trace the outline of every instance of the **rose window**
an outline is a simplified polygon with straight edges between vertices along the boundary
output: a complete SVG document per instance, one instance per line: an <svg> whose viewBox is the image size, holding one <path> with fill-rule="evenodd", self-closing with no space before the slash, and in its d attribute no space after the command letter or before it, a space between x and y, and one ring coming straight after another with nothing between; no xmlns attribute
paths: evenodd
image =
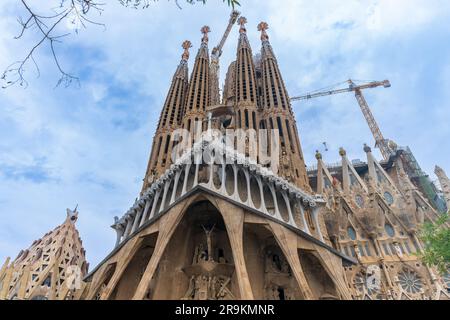
<svg viewBox="0 0 450 320"><path fill-rule="evenodd" d="M399 283L400 285L406 292L414 294L421 292L423 285L422 281L416 272L411 271L409 270L405 270L407 271L403 271L398 274Z"/></svg>

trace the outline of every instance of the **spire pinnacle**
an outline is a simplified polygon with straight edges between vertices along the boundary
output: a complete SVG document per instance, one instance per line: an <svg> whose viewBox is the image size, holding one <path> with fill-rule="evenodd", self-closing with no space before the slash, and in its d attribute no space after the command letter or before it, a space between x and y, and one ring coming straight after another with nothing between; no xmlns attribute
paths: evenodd
<svg viewBox="0 0 450 320"><path fill-rule="evenodd" d="M202 42L203 43L208 44L209 39L208 37L208 33L212 32L211 31L210 27L205 25L205 26L202 27L201 30L200 30L203 35Z"/></svg>
<svg viewBox="0 0 450 320"><path fill-rule="evenodd" d="M188 61L189 57L189 48L193 47L192 46L192 43L189 41L187 40L182 43L182 47L184 50L183 54L182 55L182 60L187 61Z"/></svg>
<svg viewBox="0 0 450 320"><path fill-rule="evenodd" d="M269 37L266 31L267 29L268 31L269 27L268 23L264 22L260 22L257 27L259 29L257 30L261 32L261 40L264 41L268 41L269 39Z"/></svg>
<svg viewBox="0 0 450 320"><path fill-rule="evenodd" d="M246 17L241 16L238 20L238 25L240 25L239 33L242 34L242 33L246 33L247 29L246 31L245 25L247 22L247 21Z"/></svg>

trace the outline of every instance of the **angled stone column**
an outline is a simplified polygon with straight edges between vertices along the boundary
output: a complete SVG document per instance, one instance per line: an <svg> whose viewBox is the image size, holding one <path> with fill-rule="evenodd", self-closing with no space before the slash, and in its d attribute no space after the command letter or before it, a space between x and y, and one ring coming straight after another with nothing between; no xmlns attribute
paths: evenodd
<svg viewBox="0 0 450 320"><path fill-rule="evenodd" d="M14 268L12 267L10 267L6 269L5 276L3 280L3 287L1 292L0 293L0 300L5 300L8 294L8 291L10 283L13 274Z"/></svg>
<svg viewBox="0 0 450 320"><path fill-rule="evenodd" d="M107 286L101 295L100 300L107 300L111 294L116 285L120 279L128 264L138 249L143 239L138 237L134 237L136 238L130 240L125 246L121 248L120 252L120 256L117 260L117 266L113 276L112 277Z"/></svg>
<svg viewBox="0 0 450 320"><path fill-rule="evenodd" d="M305 300L314 300L315 298L309 285L307 281L301 265L299 259L297 249L297 236L289 230L282 226L274 222L270 221L269 224L272 230L274 236L278 244L282 250L291 268L293 274L297 281L299 289L301 293Z"/></svg>
<svg viewBox="0 0 450 320"><path fill-rule="evenodd" d="M162 256L172 236L181 220L184 213L191 202L182 202L171 209L166 215L162 216L159 222L159 232L154 251L147 266L134 295L132 300L143 300L148 289L152 278L156 270Z"/></svg>
<svg viewBox="0 0 450 320"><path fill-rule="evenodd" d="M244 210L222 200L216 200L222 216L224 220L233 253L233 257L240 291L241 299L246 300L253 300L254 298L245 262L243 244L243 235L244 217L245 213Z"/></svg>

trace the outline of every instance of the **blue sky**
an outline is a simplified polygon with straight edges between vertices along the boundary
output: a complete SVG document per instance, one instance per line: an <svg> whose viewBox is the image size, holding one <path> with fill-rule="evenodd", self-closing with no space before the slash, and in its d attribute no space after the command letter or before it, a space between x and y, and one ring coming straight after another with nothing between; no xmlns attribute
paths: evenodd
<svg viewBox="0 0 450 320"><path fill-rule="evenodd" d="M114 231L109 228L115 215L121 216L132 204L139 193L157 120L173 74L182 54L181 43L186 39L193 41L190 67L201 40L200 28L206 24L211 27L210 48L218 42L228 20L229 10L221 1L210 0L208 5L183 5L182 11L172 2L161 1L144 10L123 9L114 1L109 1L104 13L97 20L106 23L106 30L92 26L66 39L63 46L57 48L63 67L80 77L81 87L54 88L59 76L47 49L42 48L36 58L41 68L41 75L38 79L29 68L29 88L14 87L0 91L0 264L8 256L12 257L65 219L65 209L79 204L80 216L77 224L92 268L112 249L115 241ZM437 163L450 173L450 125L450 2L446 0L366 0L273 1L241 0L241 11L248 19L247 29L254 53L260 50L260 42L256 26L261 20L269 23L269 33L289 94L296 95L319 89L348 79L377 80L390 79L393 88L366 90L366 98L385 136L411 148L420 164L434 179L433 168ZM341 145L346 148L350 158L364 160L363 143L374 143L353 94L344 94L294 104L304 154L309 165L315 164L314 153L326 141L330 150L323 155L327 162L339 161L338 150ZM36 39L32 32L22 42L12 39L20 31L16 19L20 11L15 0L3 0L0 5L0 70L21 57ZM238 32L235 26L226 44L221 61L222 79L228 64L235 58Z"/></svg>

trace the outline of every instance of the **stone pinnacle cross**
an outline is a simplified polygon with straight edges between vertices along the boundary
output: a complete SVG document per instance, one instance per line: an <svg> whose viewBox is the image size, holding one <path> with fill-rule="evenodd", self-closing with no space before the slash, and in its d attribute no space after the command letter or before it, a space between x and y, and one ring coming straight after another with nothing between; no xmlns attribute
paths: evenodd
<svg viewBox="0 0 450 320"><path fill-rule="evenodd" d="M207 34L211 32L210 27L205 25L201 29L201 33L203 34L202 43L208 43L209 39Z"/></svg>
<svg viewBox="0 0 450 320"><path fill-rule="evenodd" d="M246 30L245 25L247 22L247 21L246 17L241 16L238 20L238 25L240 25L240 29L239 32L242 33L246 33Z"/></svg>
<svg viewBox="0 0 450 320"><path fill-rule="evenodd" d="M185 62L186 61L189 59L189 48L193 47L192 46L192 43L189 41L187 40L182 43L182 47L184 50L183 55L182 53L182 58Z"/></svg>
<svg viewBox="0 0 450 320"><path fill-rule="evenodd" d="M265 22L260 22L257 27L259 32L261 32L261 39L262 41L266 41L270 39L269 38L266 32L269 28L268 24Z"/></svg>

